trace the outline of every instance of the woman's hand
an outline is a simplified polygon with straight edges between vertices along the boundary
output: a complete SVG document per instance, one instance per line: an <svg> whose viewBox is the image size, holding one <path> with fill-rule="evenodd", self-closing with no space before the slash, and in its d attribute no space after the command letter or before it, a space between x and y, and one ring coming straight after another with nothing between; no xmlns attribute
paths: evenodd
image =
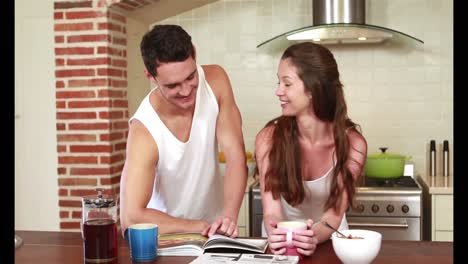
<svg viewBox="0 0 468 264"><path fill-rule="evenodd" d="M313 254L315 251L318 244L318 240L312 228L313 221L309 218L306 223L307 223L307 230L299 230L295 231L292 238L293 244L293 246L297 247L297 252L305 256L309 256Z"/></svg>
<svg viewBox="0 0 468 264"><path fill-rule="evenodd" d="M273 254L278 255L282 255L287 252L286 251L287 242L286 239L286 231L278 229L277 227L277 223L274 221L269 221L269 225L270 225L268 229L269 230L268 235L268 239L269 247Z"/></svg>

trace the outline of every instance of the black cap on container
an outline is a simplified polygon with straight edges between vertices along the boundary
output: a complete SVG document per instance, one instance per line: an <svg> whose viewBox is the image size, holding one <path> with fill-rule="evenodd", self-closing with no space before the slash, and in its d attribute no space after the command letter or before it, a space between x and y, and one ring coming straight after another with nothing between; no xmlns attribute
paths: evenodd
<svg viewBox="0 0 468 264"><path fill-rule="evenodd" d="M430 149L431 151L435 151L436 149L436 147L435 140L431 140L430 143Z"/></svg>
<svg viewBox="0 0 468 264"><path fill-rule="evenodd" d="M95 188L98 193L98 195L97 196L93 195L85 196L82 198L83 203L88 207L93 208L105 208L112 207L116 205L116 198L112 195L104 195L101 193L105 190L101 188Z"/></svg>
<svg viewBox="0 0 468 264"><path fill-rule="evenodd" d="M449 149L449 147L448 140L444 140L443 143L443 151L448 151Z"/></svg>

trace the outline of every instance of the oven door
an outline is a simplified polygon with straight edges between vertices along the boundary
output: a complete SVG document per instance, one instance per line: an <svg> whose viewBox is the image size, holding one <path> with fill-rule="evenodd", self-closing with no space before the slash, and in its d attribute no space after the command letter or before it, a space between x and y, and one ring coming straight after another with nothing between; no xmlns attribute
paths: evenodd
<svg viewBox="0 0 468 264"><path fill-rule="evenodd" d="M253 184L249 193L250 199L249 207L250 227L250 231L249 235L252 237L261 237L262 233L263 210L261 196L259 187L259 183L258 182L255 184Z"/></svg>
<svg viewBox="0 0 468 264"><path fill-rule="evenodd" d="M383 240L408 240L421 241L421 222L419 217L410 218L396 217L365 217L347 216L348 225L350 229L361 229L372 230L381 233Z"/></svg>

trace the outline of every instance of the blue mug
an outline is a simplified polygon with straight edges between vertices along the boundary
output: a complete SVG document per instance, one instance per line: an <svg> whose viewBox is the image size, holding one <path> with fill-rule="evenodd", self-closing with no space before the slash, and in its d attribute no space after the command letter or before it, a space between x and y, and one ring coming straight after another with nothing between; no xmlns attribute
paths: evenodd
<svg viewBox="0 0 468 264"><path fill-rule="evenodd" d="M145 262L154 260L157 256L158 234L158 225L149 223L141 223L135 224L129 226L127 230L128 232L129 245L130 249L130 254L132 261L139 262Z"/></svg>

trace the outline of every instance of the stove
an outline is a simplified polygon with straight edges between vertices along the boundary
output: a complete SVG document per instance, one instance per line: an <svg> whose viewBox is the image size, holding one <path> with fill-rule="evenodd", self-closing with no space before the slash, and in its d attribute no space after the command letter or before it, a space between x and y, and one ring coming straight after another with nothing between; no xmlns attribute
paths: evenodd
<svg viewBox="0 0 468 264"><path fill-rule="evenodd" d="M411 176L404 176L394 179L383 180L361 176L356 190L354 210L349 208L346 213L347 221L350 229L363 229L372 230L382 233L382 240L413 240L418 241L422 240L422 189L419 183ZM258 182L255 182L250 189L249 215L250 217L250 236L261 237L261 227L263 219L263 214L260 191Z"/></svg>
<svg viewBox="0 0 468 264"><path fill-rule="evenodd" d="M349 208L346 213L348 224L350 229L364 229L373 230L379 232L383 235L382 239L387 240L413 240L418 241L422 240L422 189L419 183L411 176L404 176L393 179L379 179L362 176L358 184L355 197L355 208Z"/></svg>
<svg viewBox="0 0 468 264"><path fill-rule="evenodd" d="M417 188L419 187L417 182L410 176L403 176L398 178L392 179L382 179L365 177L365 176L361 178L361 182L358 185L361 187L387 188L393 188L391 189L395 190L395 188L399 188L403 190L407 190L409 188Z"/></svg>

